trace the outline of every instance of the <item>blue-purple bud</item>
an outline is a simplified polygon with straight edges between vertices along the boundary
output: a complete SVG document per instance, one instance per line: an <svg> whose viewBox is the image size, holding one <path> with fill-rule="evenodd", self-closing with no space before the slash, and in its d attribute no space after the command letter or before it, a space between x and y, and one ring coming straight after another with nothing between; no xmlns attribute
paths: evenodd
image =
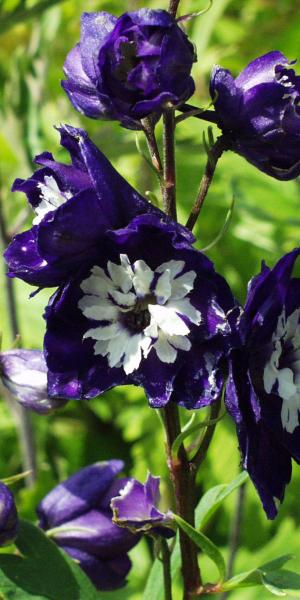
<svg viewBox="0 0 300 600"><path fill-rule="evenodd" d="M295 73L286 57L277 51L272 51L254 60L234 79L229 71L219 66L215 67L211 75L210 92L214 103L219 125L222 130L229 148L241 155L258 168L274 178L281 180L295 179L300 173L300 108L299 104L300 90L300 78Z"/></svg>
<svg viewBox="0 0 300 600"><path fill-rule="evenodd" d="M3 384L9 391L24 407L40 414L47 414L53 410L61 407L66 404L66 400L49 398L47 390L47 368L43 353L37 350L29 350L17 349L0 353L0 377Z"/></svg>
<svg viewBox="0 0 300 600"><path fill-rule="evenodd" d="M196 59L194 48L185 34L170 14L163 10L144 9L133 12L125 13L118 18L105 12L91 13L83 13L81 21L81 42L74 47L68 55L64 67L67 78L62 84L74 107L85 115L94 118L119 120L126 128L141 129L140 119L152 113L160 113L167 106L175 106L187 100L193 93L195 88L193 80L190 75L191 68Z"/></svg>
<svg viewBox="0 0 300 600"><path fill-rule="evenodd" d="M4 546L13 543L17 535L18 529L18 517L13 495L9 489L4 483L0 482L0 546Z"/></svg>
<svg viewBox="0 0 300 600"><path fill-rule="evenodd" d="M160 498L159 486L160 482L160 477L155 477L149 474L146 482L143 484L133 479L129 481L121 491L119 496L111 499L111 506L114 515L113 520L118 526L127 528L133 532L141 532L168 537L175 535L174 527L174 523L171 512L163 513L157 509Z"/></svg>
<svg viewBox="0 0 300 600"><path fill-rule="evenodd" d="M110 502L113 495L117 494L127 483L129 479L115 479L117 474L123 469L123 462L119 460L111 460L90 465L82 469L54 488L42 501L37 509L41 527L48 532L52 539L70 555L79 562L82 568L90 578L98 589L105 590L115 589L125 584L125 578L131 566L127 553L139 540L139 536L119 528L112 521L112 512L110 508Z"/></svg>

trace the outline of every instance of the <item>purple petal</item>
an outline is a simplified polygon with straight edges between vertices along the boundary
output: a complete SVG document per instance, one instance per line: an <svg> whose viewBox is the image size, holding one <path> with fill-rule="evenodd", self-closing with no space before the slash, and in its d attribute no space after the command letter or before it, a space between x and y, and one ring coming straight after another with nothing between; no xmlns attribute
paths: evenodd
<svg viewBox="0 0 300 600"><path fill-rule="evenodd" d="M37 508L37 512L40 519L40 526L45 529L58 526L85 513L97 505L115 477L123 469L123 462L120 460L111 460L106 462L101 462L85 467L54 488L42 501Z"/></svg>
<svg viewBox="0 0 300 600"><path fill-rule="evenodd" d="M124 586L126 582L126 577L131 567L131 562L127 555L120 555L111 560L104 560L78 549L66 547L62 547L72 558L78 562L83 570L93 583L98 590L107 591L117 589Z"/></svg>
<svg viewBox="0 0 300 600"><path fill-rule="evenodd" d="M260 84L274 81L275 75L275 67L278 65L287 65L290 63L280 51L272 51L257 58L251 62L248 65L235 80L236 85L244 90L248 89L249 87L253 87Z"/></svg>
<svg viewBox="0 0 300 600"><path fill-rule="evenodd" d="M57 544L64 547L66 546L78 549L103 559L109 559L113 558L117 555L128 552L137 542L139 538L128 531L119 527L112 522L112 515L111 511L105 512L100 512L97 510L89 510L89 511L74 519L66 521L62 524L61 529L58 527L54 537Z"/></svg>
<svg viewBox="0 0 300 600"><path fill-rule="evenodd" d="M53 410L64 406L65 400L53 399L48 397L47 388L47 368L43 353L37 350L12 350L0 353L0 373L3 384L18 401L25 408L41 414L47 414Z"/></svg>
<svg viewBox="0 0 300 600"><path fill-rule="evenodd" d="M82 67L89 78L93 83L96 83L99 77L98 59L99 51L108 36L113 29L117 21L118 18L106 12L99 12L97 13L83 13L81 17L81 45L80 43Z"/></svg>
<svg viewBox="0 0 300 600"><path fill-rule="evenodd" d="M19 526L17 512L13 495L9 489L4 483L0 482L0 546L4 546L13 543L17 535Z"/></svg>

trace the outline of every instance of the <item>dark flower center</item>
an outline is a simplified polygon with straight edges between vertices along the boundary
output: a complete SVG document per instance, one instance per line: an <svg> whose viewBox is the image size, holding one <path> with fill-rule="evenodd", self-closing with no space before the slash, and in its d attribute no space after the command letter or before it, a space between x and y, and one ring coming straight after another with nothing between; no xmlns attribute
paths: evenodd
<svg viewBox="0 0 300 600"><path fill-rule="evenodd" d="M150 325L151 316L148 309L149 304L156 304L157 302L155 296L151 294L141 299L138 299L134 307L131 311L122 314L122 321L125 326L131 331L136 332L141 332Z"/></svg>
<svg viewBox="0 0 300 600"><path fill-rule="evenodd" d="M127 80L128 73L138 64L139 60L137 56L137 49L135 41L129 41L127 42L122 42L120 45L120 51L122 58L117 66L114 71L114 75L117 80L124 82Z"/></svg>

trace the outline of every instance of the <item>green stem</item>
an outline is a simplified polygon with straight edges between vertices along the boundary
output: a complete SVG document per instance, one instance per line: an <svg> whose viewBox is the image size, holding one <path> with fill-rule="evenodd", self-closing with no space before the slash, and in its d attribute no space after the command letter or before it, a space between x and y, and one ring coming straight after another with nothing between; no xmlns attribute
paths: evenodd
<svg viewBox="0 0 300 600"><path fill-rule="evenodd" d="M172 600L172 588L171 571L170 550L166 539L162 537L161 540L161 547L163 563L164 588L165 600Z"/></svg>
<svg viewBox="0 0 300 600"><path fill-rule="evenodd" d="M205 199L212 181L218 161L226 147L225 146L223 137L221 136L210 150L205 169L200 185L196 200L193 207L185 227L192 230L199 216Z"/></svg>
<svg viewBox="0 0 300 600"><path fill-rule="evenodd" d="M164 408L166 434L167 440L168 464L174 488L177 514L193 526L194 526L195 493L195 472L188 460L184 446L180 445L176 459L172 454L172 446L181 431L178 408L175 404L169 404ZM183 600L188 600L196 594L201 584L201 578L198 563L198 554L197 547L184 532L180 529L179 534L182 564L182 572L184 587L184 591Z"/></svg>
<svg viewBox="0 0 300 600"><path fill-rule="evenodd" d="M174 109L169 108L164 111L163 118L163 136L164 158L164 180L163 199L164 209L167 215L171 216L175 220L177 219L176 202L176 183L175 160L175 122Z"/></svg>
<svg viewBox="0 0 300 600"><path fill-rule="evenodd" d="M27 410L13 398L13 396L7 391L6 397L10 408L14 416L17 428L21 455L22 467L26 474L25 480L27 487L31 487L35 483L37 469L34 436L32 426L31 416ZM7 305L12 342L20 335L20 329L17 311L17 305L15 291L15 281L11 278L5 276L4 284L6 289L7 301ZM2 198L0 194L0 240L4 249L9 244L11 240L8 232L4 210Z"/></svg>
<svg viewBox="0 0 300 600"><path fill-rule="evenodd" d="M175 19L177 11L180 1L181 0L170 0L169 5L168 11Z"/></svg>

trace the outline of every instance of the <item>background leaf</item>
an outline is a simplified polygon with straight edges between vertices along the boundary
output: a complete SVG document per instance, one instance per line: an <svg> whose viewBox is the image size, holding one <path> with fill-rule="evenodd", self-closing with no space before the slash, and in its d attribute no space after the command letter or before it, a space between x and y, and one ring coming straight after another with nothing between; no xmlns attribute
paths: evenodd
<svg viewBox="0 0 300 600"><path fill-rule="evenodd" d="M40 529L28 522L22 520L20 524L20 531L15 544L23 556L0 554L0 589L4 596L5 600L20 600L34 597L40 600L57 600L62 597L66 600L99 600L100 596L78 565L73 561L50 540L45 535Z"/></svg>

